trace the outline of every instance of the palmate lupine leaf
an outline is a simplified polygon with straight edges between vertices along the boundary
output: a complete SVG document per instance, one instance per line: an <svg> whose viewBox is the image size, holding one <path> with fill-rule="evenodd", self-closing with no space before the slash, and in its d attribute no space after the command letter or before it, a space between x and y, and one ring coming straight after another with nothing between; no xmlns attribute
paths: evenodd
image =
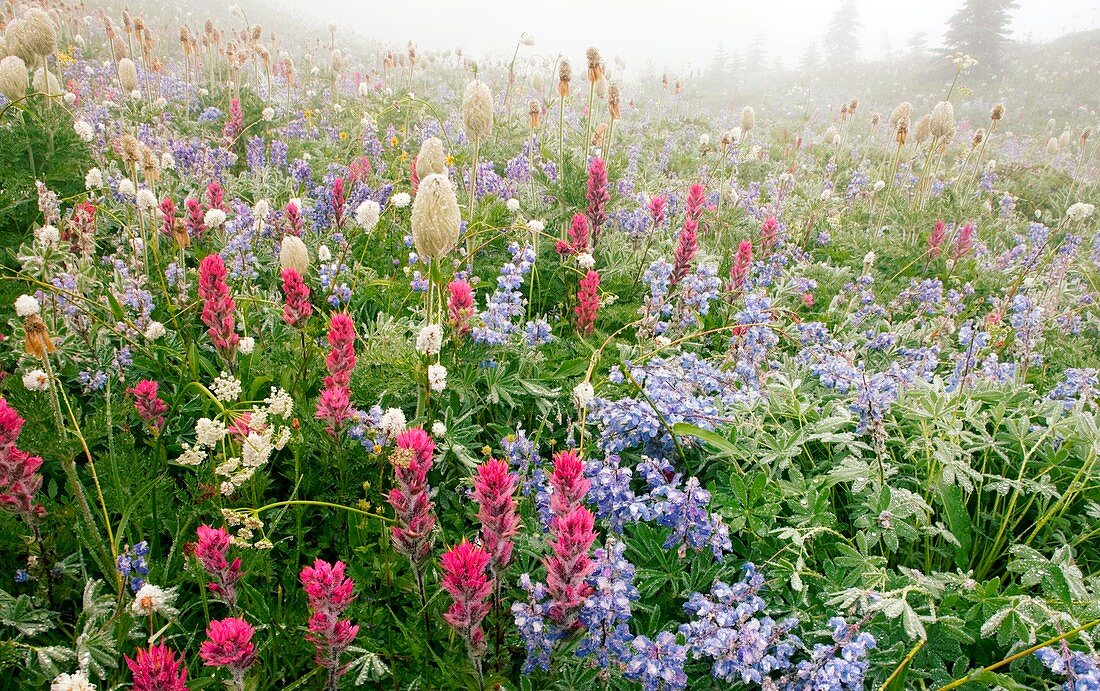
<svg viewBox="0 0 1100 691"><path fill-rule="evenodd" d="M54 628L56 621L54 614L48 610L35 608L32 599L26 594L15 597L0 589L0 625L11 627L17 630L21 636L32 637Z"/></svg>

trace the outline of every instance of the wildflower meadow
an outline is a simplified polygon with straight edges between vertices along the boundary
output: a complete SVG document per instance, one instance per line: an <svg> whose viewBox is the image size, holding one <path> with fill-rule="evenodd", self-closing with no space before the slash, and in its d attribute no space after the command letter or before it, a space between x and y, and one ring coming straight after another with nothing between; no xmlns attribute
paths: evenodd
<svg viewBox="0 0 1100 691"><path fill-rule="evenodd" d="M339 24L314 26L277 8L81 0L8 0L0 10L0 688L63 691L374 689L762 689L766 691L1100 689L1100 432L1098 428L1100 255L1096 80L1100 40L1024 45L997 58L933 50L830 73L809 59L796 70L718 59L709 71L633 70L599 49L601 27L591 27L593 48L569 55L528 35L499 37L499 58L419 47L402 36L368 46Z"/></svg>

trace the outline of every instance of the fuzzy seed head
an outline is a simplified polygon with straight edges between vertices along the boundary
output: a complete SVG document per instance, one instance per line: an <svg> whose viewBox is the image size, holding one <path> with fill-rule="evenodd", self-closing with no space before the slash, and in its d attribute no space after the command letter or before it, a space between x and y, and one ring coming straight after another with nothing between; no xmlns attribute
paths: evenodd
<svg viewBox="0 0 1100 691"><path fill-rule="evenodd" d="M475 140L483 140L491 134L493 123L493 102L491 93L488 86L484 82L475 79L469 83L466 89L462 105L462 112L464 125L468 138Z"/></svg>
<svg viewBox="0 0 1100 691"><path fill-rule="evenodd" d="M445 175L432 173L421 179L418 191L412 206L411 222L413 239L418 254L427 258L439 258L446 255L457 243L460 231L461 217L455 192L449 180Z"/></svg>

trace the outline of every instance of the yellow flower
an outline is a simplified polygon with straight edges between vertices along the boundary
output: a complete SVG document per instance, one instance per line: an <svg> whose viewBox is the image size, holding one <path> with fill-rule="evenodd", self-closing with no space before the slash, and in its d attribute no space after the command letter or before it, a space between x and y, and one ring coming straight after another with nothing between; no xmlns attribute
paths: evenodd
<svg viewBox="0 0 1100 691"><path fill-rule="evenodd" d="M450 166L454 164L454 156L449 154L446 158L446 165Z"/></svg>
<svg viewBox="0 0 1100 691"><path fill-rule="evenodd" d="M346 140L348 137L348 135L346 131L341 131L339 134L339 138L342 140Z"/></svg>
<svg viewBox="0 0 1100 691"><path fill-rule="evenodd" d="M390 140L390 145L394 147L397 145L398 141L399 141L397 136L393 136Z"/></svg>
<svg viewBox="0 0 1100 691"><path fill-rule="evenodd" d="M408 157L407 152L402 152L401 156L401 160L402 162L406 162Z"/></svg>
<svg viewBox="0 0 1100 691"><path fill-rule="evenodd" d="M483 455L487 456L491 455L491 447L487 445L486 445L482 447L481 451Z"/></svg>

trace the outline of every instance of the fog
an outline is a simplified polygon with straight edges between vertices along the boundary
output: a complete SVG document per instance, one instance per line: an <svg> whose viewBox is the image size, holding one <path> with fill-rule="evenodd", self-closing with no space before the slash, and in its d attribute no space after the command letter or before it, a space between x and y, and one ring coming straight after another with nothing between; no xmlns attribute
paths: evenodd
<svg viewBox="0 0 1100 691"><path fill-rule="evenodd" d="M804 49L821 38L840 2L827 0L775 0L749 3L743 0L699 0L679 3L655 0L625 0L536 2L508 0L455 1L451 0L411 0L385 4L355 0L280 0L283 7L308 12L313 23L333 22L358 34L394 45L411 39L422 51L460 47L473 57L511 54L521 33L533 34L537 45L522 50L542 54L580 55L588 45L598 45L607 57L620 57L630 70L651 62L654 68L688 71L705 67L720 44L729 52L739 52L755 41L763 43L769 64L795 65ZM924 32L929 50L939 47L949 18L961 4L961 0L924 0L904 3L878 0L856 0L862 31L859 58L874 59L902 52L913 35ZM1014 40L1043 42L1067 33L1100 27L1100 4L1094 0L1022 0L1012 16L1011 35Z"/></svg>

